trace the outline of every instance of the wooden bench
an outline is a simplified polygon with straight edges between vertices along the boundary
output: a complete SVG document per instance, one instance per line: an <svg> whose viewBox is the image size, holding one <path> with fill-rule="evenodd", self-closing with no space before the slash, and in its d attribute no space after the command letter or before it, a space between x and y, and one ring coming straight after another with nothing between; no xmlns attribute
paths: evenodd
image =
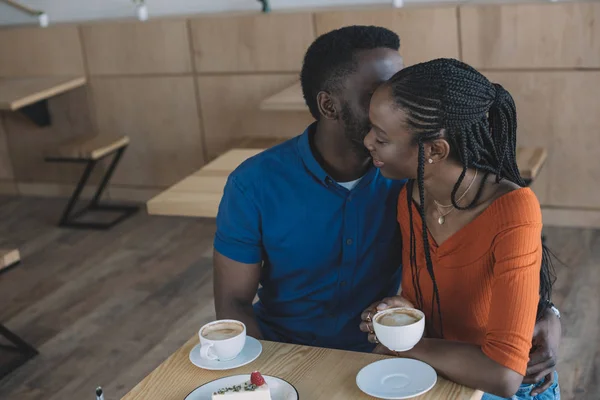
<svg viewBox="0 0 600 400"><path fill-rule="evenodd" d="M245 160L285 140L281 138L241 138L235 143L235 148L223 154L199 170L159 194L147 202L147 212L152 215L159 215L215 218L218 212L218 208L228 176ZM517 157L522 176L529 183L536 177L546 158L546 151L542 148L518 148Z"/></svg>
<svg viewBox="0 0 600 400"><path fill-rule="evenodd" d="M49 162L85 163L86 167L60 219L59 226L66 227L89 229L108 229L132 215L138 211L138 207L132 206L100 204L102 195L112 176L123 154L130 142L127 136L113 138L101 136L81 136L66 141L50 149L46 153L45 160ZM76 212L73 211L87 182L97 163L114 153L113 160L109 165L92 199L88 205ZM91 211L102 212L115 212L120 215L108 223L104 222L85 222L77 220Z"/></svg>
<svg viewBox="0 0 600 400"><path fill-rule="evenodd" d="M247 159L265 150L286 140L285 138L246 138L236 140L235 147L223 154L194 173L159 194L147 202L147 212L151 215L159 215L214 218L216 217L226 181L231 172Z"/></svg>
<svg viewBox="0 0 600 400"><path fill-rule="evenodd" d="M517 163L522 177L529 186L536 178L547 158L547 150L542 147L517 147Z"/></svg>
<svg viewBox="0 0 600 400"><path fill-rule="evenodd" d="M0 271L8 268L17 264L20 262L20 254L18 249L4 249L0 248Z"/></svg>

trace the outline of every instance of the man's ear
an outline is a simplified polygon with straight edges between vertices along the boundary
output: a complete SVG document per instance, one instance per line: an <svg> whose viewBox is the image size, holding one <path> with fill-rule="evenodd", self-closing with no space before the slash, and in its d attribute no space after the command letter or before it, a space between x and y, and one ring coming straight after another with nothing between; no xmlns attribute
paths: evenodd
<svg viewBox="0 0 600 400"><path fill-rule="evenodd" d="M336 107L335 101L329 93L324 91L320 91L317 95L317 103L320 114L327 119L334 120L338 118L338 113Z"/></svg>

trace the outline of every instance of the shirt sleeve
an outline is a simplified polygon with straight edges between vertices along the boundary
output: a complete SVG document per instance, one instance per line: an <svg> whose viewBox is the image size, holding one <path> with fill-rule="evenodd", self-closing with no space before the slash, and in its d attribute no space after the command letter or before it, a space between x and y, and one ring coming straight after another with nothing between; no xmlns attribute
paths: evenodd
<svg viewBox="0 0 600 400"><path fill-rule="evenodd" d="M260 212L254 201L231 175L226 184L223 196L220 203L216 221L217 227L214 242L214 249L224 256L241 263L250 264L262 262L262 238L260 226Z"/></svg>
<svg viewBox="0 0 600 400"><path fill-rule="evenodd" d="M541 232L541 215L539 223L529 223L510 228L502 232L496 237L493 250L494 261L492 295L488 326L482 350L486 355L498 363L519 373L525 375L532 343L532 339L539 300L540 272L542 255Z"/></svg>

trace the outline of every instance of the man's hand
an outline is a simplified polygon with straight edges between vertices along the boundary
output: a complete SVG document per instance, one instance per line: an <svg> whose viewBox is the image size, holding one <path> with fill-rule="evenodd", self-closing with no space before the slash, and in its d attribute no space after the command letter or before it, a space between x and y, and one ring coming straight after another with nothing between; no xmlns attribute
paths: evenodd
<svg viewBox="0 0 600 400"><path fill-rule="evenodd" d="M558 357L558 352L561 335L561 324L559 318L548 308L542 318L537 322L535 326L530 357L525 379L522 382L526 384L534 384L543 381L543 383L532 391L530 395L534 396L543 392L552 385L554 378L554 373Z"/></svg>
<svg viewBox="0 0 600 400"><path fill-rule="evenodd" d="M376 302L369 306L361 315L360 329L362 332L369 333L368 338L369 342L373 343L377 343L377 340L373 330L372 319L377 312L390 308L401 307L415 308L412 303L401 296L392 296Z"/></svg>

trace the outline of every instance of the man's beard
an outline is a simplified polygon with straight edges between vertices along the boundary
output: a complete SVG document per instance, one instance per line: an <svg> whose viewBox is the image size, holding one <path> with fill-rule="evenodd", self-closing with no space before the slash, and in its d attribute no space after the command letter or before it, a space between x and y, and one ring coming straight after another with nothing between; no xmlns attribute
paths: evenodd
<svg viewBox="0 0 600 400"><path fill-rule="evenodd" d="M370 129L369 120L362 120L354 115L347 103L342 106L341 115L345 128L345 135L351 144L354 151L357 155L366 159L370 157L370 153L364 145L364 140Z"/></svg>

